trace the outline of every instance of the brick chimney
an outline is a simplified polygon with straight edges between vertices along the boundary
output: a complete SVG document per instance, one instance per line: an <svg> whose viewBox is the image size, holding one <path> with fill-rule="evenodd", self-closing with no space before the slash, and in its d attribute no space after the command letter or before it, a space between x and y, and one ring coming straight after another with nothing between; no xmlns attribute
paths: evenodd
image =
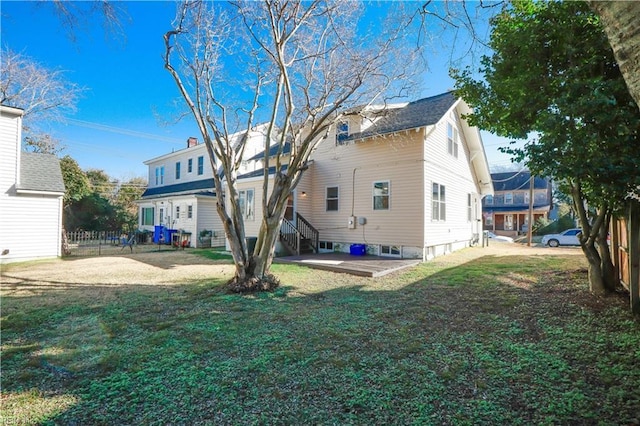
<svg viewBox="0 0 640 426"><path fill-rule="evenodd" d="M188 148L191 147L198 145L198 139L194 137L189 137L187 141L187 146Z"/></svg>

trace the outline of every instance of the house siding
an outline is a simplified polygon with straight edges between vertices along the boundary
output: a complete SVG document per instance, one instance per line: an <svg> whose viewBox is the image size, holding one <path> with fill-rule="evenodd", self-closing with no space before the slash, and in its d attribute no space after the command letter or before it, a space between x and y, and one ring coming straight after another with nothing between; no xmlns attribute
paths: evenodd
<svg viewBox="0 0 640 426"><path fill-rule="evenodd" d="M17 194L16 185L19 181L19 168L21 153L21 130L22 122L20 110L1 108L0 128L0 252L8 250L8 254L0 255L0 263L5 263L38 259L59 257L61 253L62 196L58 194Z"/></svg>
<svg viewBox="0 0 640 426"><path fill-rule="evenodd" d="M304 183L312 195L310 203L305 203L300 206L320 233L320 240L344 243L365 243L377 249L377 245L395 245L422 246L422 205L418 195L423 193L422 168L422 130L412 130L387 137L351 142L345 145L336 145L333 135L320 144L313 156L314 163L310 174L305 177ZM377 181L388 181L390 190L389 210L373 210L373 183ZM326 187L339 186L339 202L338 211L326 211ZM351 215L367 220L365 226L357 223L354 229L348 229L348 220Z"/></svg>
<svg viewBox="0 0 640 426"><path fill-rule="evenodd" d="M473 235L480 232L480 225L478 221L481 213L481 205L479 191L475 178L470 167L470 158L468 145L460 124L460 120L455 120L449 112L429 133L425 145L424 180L424 220L425 224L424 243L427 257L431 257L464 247L468 244ZM431 207L433 199L432 188L433 183L445 185L446 211L446 220L434 220ZM451 124L458 130L459 140L458 157L449 154L447 143L447 123ZM468 197L471 193L472 220L468 221Z"/></svg>

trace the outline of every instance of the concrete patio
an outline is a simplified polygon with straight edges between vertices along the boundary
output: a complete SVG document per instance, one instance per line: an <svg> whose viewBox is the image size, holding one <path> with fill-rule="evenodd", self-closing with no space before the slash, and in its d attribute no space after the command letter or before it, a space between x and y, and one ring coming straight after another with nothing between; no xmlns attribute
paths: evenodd
<svg viewBox="0 0 640 426"><path fill-rule="evenodd" d="M344 273L361 276L370 277L377 277L386 275L395 271L411 267L422 262L418 259L402 259L367 255L363 256L355 256L344 253L323 253L319 254L308 254L297 256L292 256L275 258L273 262L282 263L291 263L306 266L312 268Z"/></svg>

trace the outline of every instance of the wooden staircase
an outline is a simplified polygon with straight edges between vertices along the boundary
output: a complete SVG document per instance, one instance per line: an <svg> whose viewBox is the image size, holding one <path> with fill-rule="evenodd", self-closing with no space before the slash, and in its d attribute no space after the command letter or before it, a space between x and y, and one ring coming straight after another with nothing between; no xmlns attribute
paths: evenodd
<svg viewBox="0 0 640 426"><path fill-rule="evenodd" d="M298 255L318 252L319 242L319 232L300 214L296 212L296 222L297 226L292 222L283 218L280 230L280 240L288 251L293 255Z"/></svg>

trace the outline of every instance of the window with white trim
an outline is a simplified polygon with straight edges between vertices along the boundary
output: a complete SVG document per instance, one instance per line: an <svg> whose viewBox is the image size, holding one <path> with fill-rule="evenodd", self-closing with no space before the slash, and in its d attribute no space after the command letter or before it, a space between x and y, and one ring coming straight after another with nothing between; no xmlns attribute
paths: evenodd
<svg viewBox="0 0 640 426"><path fill-rule="evenodd" d="M249 220L254 220L254 189L248 189L244 190L239 190L239 208L243 215L244 219Z"/></svg>
<svg viewBox="0 0 640 426"><path fill-rule="evenodd" d="M141 210L141 225L144 226L153 226L154 224L154 216L155 210L153 207L147 208L149 207L143 207Z"/></svg>
<svg viewBox="0 0 640 426"><path fill-rule="evenodd" d="M347 121L341 121L336 124L336 144L339 145L343 145L348 137L349 135L349 126Z"/></svg>
<svg viewBox="0 0 640 426"><path fill-rule="evenodd" d="M446 221L446 195L445 186L437 183L432 183L432 221Z"/></svg>
<svg viewBox="0 0 640 426"><path fill-rule="evenodd" d="M326 211L339 211L339 188L336 186L332 187L326 187Z"/></svg>
<svg viewBox="0 0 640 426"><path fill-rule="evenodd" d="M512 214L507 214L509 215L505 215L504 224L504 229L507 230L513 230L513 223L514 223Z"/></svg>
<svg viewBox="0 0 640 426"><path fill-rule="evenodd" d="M509 205L513 204L513 193L509 192L508 192L504 194L504 204L509 204Z"/></svg>
<svg viewBox="0 0 640 426"><path fill-rule="evenodd" d="M176 206L175 209L175 218L178 219L180 218L180 206Z"/></svg>
<svg viewBox="0 0 640 426"><path fill-rule="evenodd" d="M192 219L193 217L193 205L188 205L187 208L187 217L188 219Z"/></svg>
<svg viewBox="0 0 640 426"><path fill-rule="evenodd" d="M181 164L180 162L176 162L175 167L175 179L178 180L180 179L181 175Z"/></svg>
<svg viewBox="0 0 640 426"><path fill-rule="evenodd" d="M399 257L401 257L401 250L400 246L392 245L381 245L380 248L380 252L382 256Z"/></svg>
<svg viewBox="0 0 640 426"><path fill-rule="evenodd" d="M192 173L193 169L193 159L191 158L188 159L187 171L188 173Z"/></svg>
<svg viewBox="0 0 640 426"><path fill-rule="evenodd" d="M472 193L468 193L467 198L467 219L470 223L473 219L472 198Z"/></svg>
<svg viewBox="0 0 640 426"><path fill-rule="evenodd" d="M389 210L390 200L390 181L378 181L373 183L373 210Z"/></svg>
<svg viewBox="0 0 640 426"><path fill-rule="evenodd" d="M447 123L447 146L448 154L458 158L458 131L451 123Z"/></svg>
<svg viewBox="0 0 640 426"><path fill-rule="evenodd" d="M160 166L155 168L155 185L163 185L164 183L164 166Z"/></svg>

